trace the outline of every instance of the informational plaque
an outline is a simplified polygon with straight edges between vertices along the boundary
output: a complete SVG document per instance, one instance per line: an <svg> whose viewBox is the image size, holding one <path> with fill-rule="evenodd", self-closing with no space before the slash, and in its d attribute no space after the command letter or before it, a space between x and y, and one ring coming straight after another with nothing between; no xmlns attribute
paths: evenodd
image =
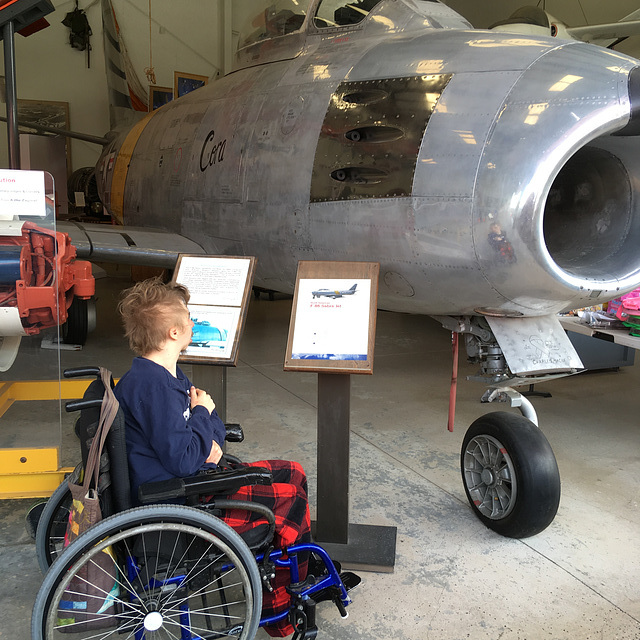
<svg viewBox="0 0 640 640"><path fill-rule="evenodd" d="M13 216L46 218L47 214L47 204L53 210L53 202L50 198L48 203L45 191L45 173L41 171L25 171L0 169L0 212L5 220L8 215L10 220Z"/></svg>
<svg viewBox="0 0 640 640"><path fill-rule="evenodd" d="M379 263L300 261L298 268L284 370L351 373L372 373L375 335Z"/></svg>
<svg viewBox="0 0 640 640"><path fill-rule="evenodd" d="M173 281L187 287L190 293L189 312L194 323L192 341L180 358L180 362L199 364L208 363L235 366L237 362L239 341L244 327L255 267L255 257L216 256L188 255L180 254L174 273Z"/></svg>

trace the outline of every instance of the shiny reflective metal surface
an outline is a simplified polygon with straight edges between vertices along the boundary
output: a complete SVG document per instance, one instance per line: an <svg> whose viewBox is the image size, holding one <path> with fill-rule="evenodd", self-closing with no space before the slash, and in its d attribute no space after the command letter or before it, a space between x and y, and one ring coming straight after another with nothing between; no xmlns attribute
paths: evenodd
<svg viewBox="0 0 640 640"><path fill-rule="evenodd" d="M405 197L411 195L414 173L423 134L436 103L451 76L421 76L341 83L331 99L322 127L316 150L311 186L310 202L318 202L370 198Z"/></svg>
<svg viewBox="0 0 640 640"><path fill-rule="evenodd" d="M384 0L356 25L323 27L313 21L319 2L309 3L301 30L244 48L235 72L159 109L136 134L124 134L104 152L99 168L105 202L120 202L126 224L160 227L195 241L208 253L258 256L256 285L291 292L300 259L377 261L381 263L379 305L386 309L438 315L542 316L607 300L640 285L640 139L636 134L640 91L637 60L584 43L472 30L466 21L439 2L408 0Z"/></svg>

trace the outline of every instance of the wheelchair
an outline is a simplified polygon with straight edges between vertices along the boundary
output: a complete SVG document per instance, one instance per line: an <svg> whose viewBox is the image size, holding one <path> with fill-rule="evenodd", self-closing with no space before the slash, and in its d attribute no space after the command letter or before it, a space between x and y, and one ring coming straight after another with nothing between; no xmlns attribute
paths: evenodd
<svg viewBox="0 0 640 640"><path fill-rule="evenodd" d="M275 528L275 515L261 504L225 498L244 485L271 483L270 473L265 469L241 466L230 456L225 469L141 486L138 497L143 505L132 508L122 410L118 410L101 455L98 489L103 519L64 548L64 536L72 498L66 481L53 493L39 519L36 536L37 559L45 575L33 608L31 627L33 640L67 637L101 639L120 635L137 640L156 638L175 640L230 638L246 640L254 638L258 628L287 620L294 626L294 640L311 640L317 636L316 604L332 600L344 618L351 600L348 592L361 581L354 573L343 572L322 547L311 541L276 550L271 544ZM67 411L81 411L74 427L81 443L82 461L70 478L75 482L81 477L91 439L95 434L105 389L97 368L65 370L65 377L96 375L81 400L67 403ZM271 590L276 567L289 569L290 582L286 589L289 601L282 610L268 617L262 615L262 589ZM257 511L264 523L241 536L217 516L230 507ZM227 427L227 439L236 441L243 439L239 424ZM302 581L299 572L299 557L309 557L308 576ZM166 503L180 498L187 504ZM214 496L205 503L200 496Z"/></svg>

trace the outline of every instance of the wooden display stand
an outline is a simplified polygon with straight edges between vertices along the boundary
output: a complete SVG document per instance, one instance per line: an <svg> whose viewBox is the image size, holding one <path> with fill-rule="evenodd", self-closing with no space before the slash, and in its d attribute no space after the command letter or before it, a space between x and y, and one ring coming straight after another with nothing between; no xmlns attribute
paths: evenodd
<svg viewBox="0 0 640 640"><path fill-rule="evenodd" d="M303 261L299 263L284 367L285 371L304 371L318 373L317 456L317 521L312 524L314 539L323 545L329 554L348 568L381 571L394 571L397 527L349 524L350 374L372 374L376 319L379 265L374 263Z"/></svg>
<svg viewBox="0 0 640 640"><path fill-rule="evenodd" d="M194 381L202 388L208 390L215 399L217 414L226 423L227 403L227 366L236 366L238 357L240 340L245 324L256 261L255 257L211 256L181 254L178 258L172 281L186 286L190 291L189 311L194 324L192 343L179 359L179 363L188 363L194 365Z"/></svg>

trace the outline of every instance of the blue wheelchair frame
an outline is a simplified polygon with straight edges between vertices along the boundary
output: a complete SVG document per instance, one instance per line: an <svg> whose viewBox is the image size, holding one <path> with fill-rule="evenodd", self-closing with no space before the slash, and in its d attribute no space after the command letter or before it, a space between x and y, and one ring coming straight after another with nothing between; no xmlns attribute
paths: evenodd
<svg viewBox="0 0 640 640"><path fill-rule="evenodd" d="M267 558L278 567L289 568L291 580L290 587L300 583L297 553L302 552L312 552L318 556L324 564L328 574L312 584L304 586L298 591L294 589L290 591L292 596L304 601L321 591L333 587L337 588L333 599L343 618L349 616L345 608L352 602L333 562L325 550L317 544L311 543L303 543L289 547L285 550L279 549L272 550ZM186 575L178 575L166 580L158 580L154 578L145 586L145 590L159 589L172 585L179 586L185 581ZM189 610L187 604L183 604L179 606L183 612L180 617L182 627L181 640L198 640L200 636L195 636L190 633ZM286 619L290 615L291 605L280 613L269 617L261 617L259 626L262 627L274 624ZM135 582L140 575L134 558L130 555L126 561L128 577L131 583ZM145 631L141 628L134 632L135 640L143 640ZM264 561L266 554L256 554L255 559L258 564ZM233 569L233 565L229 564L220 568L223 572Z"/></svg>

